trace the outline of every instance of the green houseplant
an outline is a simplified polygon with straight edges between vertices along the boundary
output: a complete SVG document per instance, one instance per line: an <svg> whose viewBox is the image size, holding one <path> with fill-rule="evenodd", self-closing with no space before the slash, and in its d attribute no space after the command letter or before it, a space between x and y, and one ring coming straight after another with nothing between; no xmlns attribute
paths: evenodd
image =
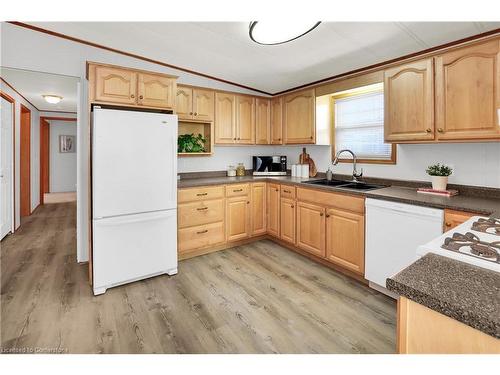
<svg viewBox="0 0 500 375"><path fill-rule="evenodd" d="M448 182L448 178L453 172L452 168L443 164L438 163L428 166L426 170L427 174L431 176L432 188L436 190L445 190Z"/></svg>
<svg viewBox="0 0 500 375"><path fill-rule="evenodd" d="M178 153L198 153L205 152L205 147L206 139L200 134L196 135L192 133L193 134L182 134L178 136Z"/></svg>

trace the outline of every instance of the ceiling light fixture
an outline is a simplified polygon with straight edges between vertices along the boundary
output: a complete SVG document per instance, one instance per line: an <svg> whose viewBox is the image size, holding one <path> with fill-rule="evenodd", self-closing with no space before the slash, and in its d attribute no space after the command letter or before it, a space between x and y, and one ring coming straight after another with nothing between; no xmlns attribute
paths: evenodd
<svg viewBox="0 0 500 375"><path fill-rule="evenodd" d="M308 33L317 27L322 22L278 22L252 21L249 26L249 36L256 43L264 45L276 45L286 43L294 40Z"/></svg>
<svg viewBox="0 0 500 375"><path fill-rule="evenodd" d="M45 100L47 102L51 104L56 104L60 102L63 98L62 96L52 95L42 95L42 96Z"/></svg>

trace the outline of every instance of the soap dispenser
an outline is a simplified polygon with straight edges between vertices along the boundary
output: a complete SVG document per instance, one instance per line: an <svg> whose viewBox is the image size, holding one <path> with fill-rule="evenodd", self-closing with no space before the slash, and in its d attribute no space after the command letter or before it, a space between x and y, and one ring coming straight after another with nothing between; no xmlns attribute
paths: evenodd
<svg viewBox="0 0 500 375"><path fill-rule="evenodd" d="M331 181L333 178L333 173L329 167L328 170L326 172L326 177L327 181Z"/></svg>

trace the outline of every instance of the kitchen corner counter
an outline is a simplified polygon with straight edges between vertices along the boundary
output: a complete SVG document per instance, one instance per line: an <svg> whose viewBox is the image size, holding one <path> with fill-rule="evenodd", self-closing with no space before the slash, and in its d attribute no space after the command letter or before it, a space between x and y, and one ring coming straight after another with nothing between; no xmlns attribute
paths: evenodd
<svg viewBox="0 0 500 375"><path fill-rule="evenodd" d="M485 333L496 338L500 339L500 274L496 272L438 255L429 253L412 264L396 275L387 279L387 286L389 290Z"/></svg>

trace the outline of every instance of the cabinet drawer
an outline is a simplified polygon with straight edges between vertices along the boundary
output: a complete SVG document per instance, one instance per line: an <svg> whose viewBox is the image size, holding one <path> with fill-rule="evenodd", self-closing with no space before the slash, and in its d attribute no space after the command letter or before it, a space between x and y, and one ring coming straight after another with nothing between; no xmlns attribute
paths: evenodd
<svg viewBox="0 0 500 375"><path fill-rule="evenodd" d="M226 196L228 197L241 196L248 195L249 193L249 184L233 184L231 185L227 185L226 188Z"/></svg>
<svg viewBox="0 0 500 375"><path fill-rule="evenodd" d="M286 185L281 185L280 187L281 193L281 197L284 198L291 199L295 199L296 197L296 189L294 186Z"/></svg>
<svg viewBox="0 0 500 375"><path fill-rule="evenodd" d="M181 253L210 246L224 242L225 237L224 234L224 221L208 224L194 227L179 229L178 234L178 252Z"/></svg>
<svg viewBox="0 0 500 375"><path fill-rule="evenodd" d="M197 201L213 199L222 198L224 197L224 186L209 186L205 187L201 187L181 189L178 192L178 203L188 202L193 201Z"/></svg>
<svg viewBox="0 0 500 375"><path fill-rule="evenodd" d="M180 204L178 207L178 224L179 228L194 226L216 222L224 220L224 199L217 199L215 200L200 201Z"/></svg>
<svg viewBox="0 0 500 375"><path fill-rule="evenodd" d="M360 213L364 213L364 197L359 197L335 192L324 192L316 190L300 188L297 188L297 200L320 204L325 206L338 208L341 209Z"/></svg>

